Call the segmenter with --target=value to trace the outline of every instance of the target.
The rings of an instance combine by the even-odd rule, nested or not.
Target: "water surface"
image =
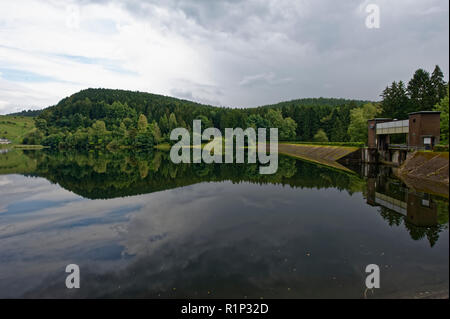
[[[0,278],[0,297],[37,298],[50,297],[97,298],[101,297],[154,298],[347,298],[416,297],[439,292],[448,293],[449,271],[448,199],[409,189],[386,168],[360,167],[350,174],[281,156],[278,173],[272,176],[260,176],[256,165],[173,165],[164,153],[81,153],[35,151],[23,152],[13,151],[0,154]],[[367,292],[365,286],[365,266],[376,263],[381,269],[381,289]],[[69,290],[65,286],[65,266],[73,263],[79,265],[81,272],[81,288]]]

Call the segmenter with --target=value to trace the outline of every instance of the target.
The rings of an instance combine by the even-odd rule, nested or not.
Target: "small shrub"
[[[449,152],[449,145],[435,145],[433,150],[436,152]]]

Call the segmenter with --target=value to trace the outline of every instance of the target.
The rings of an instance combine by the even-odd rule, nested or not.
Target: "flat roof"
[[[381,121],[394,120],[391,118],[376,118],[368,120],[369,121]]]
[[[421,111],[417,112],[409,113],[409,115],[422,114],[439,114],[442,112],[438,111]]]

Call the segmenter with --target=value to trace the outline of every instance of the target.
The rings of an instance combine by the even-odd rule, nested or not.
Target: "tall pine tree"
[[[444,76],[443,73],[438,65],[437,64],[431,76],[431,83],[433,90],[435,102],[434,104],[439,103],[446,95],[446,84],[444,80]]]
[[[409,81],[407,89],[411,102],[412,111],[425,111],[432,110],[435,104],[436,104],[436,100],[432,84],[429,73],[422,69],[418,69],[415,73],[412,79]]]

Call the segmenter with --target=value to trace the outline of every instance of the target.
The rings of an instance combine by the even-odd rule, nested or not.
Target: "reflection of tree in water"
[[[158,152],[135,152],[127,150],[117,152],[52,152],[48,151],[36,152],[23,152],[30,158],[36,160],[37,167],[33,175],[43,177],[81,196],[92,199],[102,199],[138,195],[190,185],[203,182],[213,182],[230,181],[234,183],[247,182],[261,185],[265,184],[286,185],[296,188],[313,188],[317,189],[334,188],[347,191],[350,195],[357,192],[364,192],[366,197],[376,189],[369,189],[365,180],[354,175],[305,162],[288,157],[280,156],[277,174],[271,175],[259,175],[259,164],[184,164],[176,165],[171,162],[168,153]],[[440,198],[431,197],[437,211],[436,226],[420,227],[411,223],[402,215],[384,207],[380,207],[380,215],[391,227],[399,227],[404,224],[412,238],[416,240],[427,238],[431,246],[434,246],[443,230],[448,228],[448,201]],[[396,180],[377,183],[381,192],[400,200],[405,198],[405,190],[403,185]]]
[[[381,207],[380,211],[380,215],[384,218],[383,219],[387,221],[390,226],[399,226],[401,225],[403,221],[403,217],[402,215],[388,209],[384,207]]]
[[[396,212],[384,207],[380,207],[380,214],[383,219],[387,221],[390,226],[395,226],[400,227],[403,223],[408,232],[412,239],[418,241],[423,239],[426,237],[431,247],[433,247],[437,242],[439,238],[441,232],[448,229],[448,205],[447,207],[447,219],[444,223],[433,226],[426,227],[420,226],[415,225],[407,221],[404,216]]]
[[[448,210],[448,199],[436,195],[419,192],[409,187],[394,175],[390,167],[381,167],[371,168],[370,175],[367,179],[367,187],[365,188],[364,195],[369,205],[377,207],[381,217],[392,227],[399,227],[404,226],[413,240],[422,240],[426,237],[432,248],[438,240],[441,232],[448,228],[449,215]]]
[[[435,204],[436,202],[437,212],[437,219],[439,224],[442,225],[447,224],[448,227],[449,219],[448,201],[445,201],[441,199],[434,199]]]
[[[448,228],[448,225],[438,225],[431,227],[419,227],[405,221],[405,227],[407,228],[410,235],[412,239],[416,240],[420,240],[426,237],[427,237],[431,247],[435,245],[439,238],[439,234],[444,230]]]
[[[354,175],[322,167],[287,157],[279,156],[278,172],[273,175],[260,175],[258,164],[173,164],[170,160],[168,153],[158,152],[135,152],[127,150],[115,152],[54,152],[48,151],[27,153],[27,157],[31,157],[38,162],[35,175],[42,176],[59,185],[84,197],[93,199],[121,197],[147,193],[189,185],[202,182],[229,181],[234,183],[247,182],[258,184],[277,184],[303,188],[336,188],[340,190],[345,190],[350,194],[363,191],[365,181]]]

